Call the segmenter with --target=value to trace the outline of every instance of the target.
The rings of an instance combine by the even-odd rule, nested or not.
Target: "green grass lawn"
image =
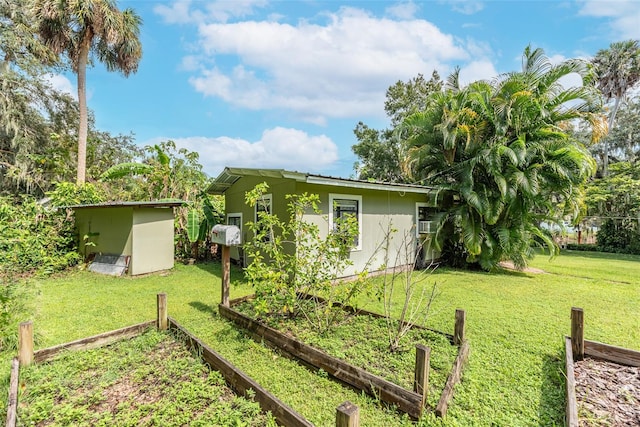
[[[474,425],[535,426],[563,425],[564,408],[563,337],[570,332],[570,310],[573,305],[585,309],[585,338],[640,350],[640,320],[636,312],[640,306],[640,257],[579,252],[565,252],[550,262],[546,256],[538,256],[531,265],[544,270],[549,274],[463,272],[439,268],[432,276],[440,291],[427,326],[452,333],[456,307],[467,311],[467,335],[471,344],[470,360],[444,423],[425,416],[420,425],[470,426]],[[361,407],[361,426],[411,425],[410,421],[392,409],[335,382],[320,373],[315,373],[255,342],[218,315],[216,306],[220,299],[220,268],[218,264],[179,266],[167,273],[139,278],[111,278],[84,272],[77,272],[54,278],[34,280],[29,283],[37,292],[32,320],[38,338],[36,348],[46,347],[155,318],[155,294],[166,291],[168,298],[169,314],[217,351],[318,426],[334,426],[335,408],[347,399]],[[251,293],[250,287],[243,283],[240,270],[232,273],[232,298]],[[8,384],[8,358],[6,354],[2,359],[3,383]],[[383,311],[379,304],[362,299],[360,305],[375,311]]]

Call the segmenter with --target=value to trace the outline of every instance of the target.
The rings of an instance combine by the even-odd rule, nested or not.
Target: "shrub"
[[[633,254],[640,254],[640,233],[638,230],[637,221],[629,219],[620,221],[616,221],[612,219],[606,219],[603,223],[596,236],[597,242],[598,250],[605,252]]]
[[[337,230],[328,234],[326,238],[320,237],[320,227],[313,222],[305,221],[304,214],[310,211],[319,215],[319,196],[304,193],[300,195],[288,195],[289,215],[288,221],[284,221],[264,209],[258,209],[259,215],[257,221],[246,224],[256,237],[245,243],[244,248],[251,262],[245,271],[249,280],[255,288],[255,310],[258,315],[284,315],[292,317],[303,315],[311,325],[319,330],[328,330],[338,318],[339,310],[332,310],[333,301],[348,305],[361,293],[365,280],[353,280],[335,287],[334,282],[351,263],[349,257],[350,249],[359,232],[356,218],[348,217],[340,223]],[[246,202],[253,207],[264,203],[263,197],[268,187],[264,182],[246,194]],[[326,304],[315,300],[298,300],[299,292],[325,297]]]
[[[599,245],[595,244],[581,244],[569,243],[565,246],[568,250],[583,251],[600,251]]]
[[[77,241],[74,229],[73,211],[62,207],[74,204],[96,202],[100,200],[101,193],[89,184],[78,186],[68,183],[60,183],[56,189],[48,194],[50,206],[27,195],[18,199],[7,197],[0,197],[0,275],[16,275],[32,273],[49,274],[76,264],[81,260],[77,250]]]

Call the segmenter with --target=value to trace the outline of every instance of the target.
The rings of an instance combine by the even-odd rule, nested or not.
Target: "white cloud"
[[[154,7],[154,12],[162,17],[166,23],[177,24],[183,24],[197,21],[197,15],[194,15],[190,10],[191,4],[191,0],[177,0],[169,6],[163,4],[159,4]]]
[[[419,8],[413,1],[408,1],[400,3],[388,7],[384,10],[389,16],[404,20],[413,19]]]
[[[67,77],[59,74],[48,74],[44,77],[50,84],[53,88],[61,92],[68,94],[77,100],[77,92],[76,88]]]
[[[254,142],[225,136],[212,138],[202,137],[190,137],[173,139],[177,147],[200,153],[199,161],[210,176],[217,176],[225,166],[265,168],[280,168],[310,172],[317,172],[325,170],[338,160],[338,149],[335,143],[328,137],[324,135],[312,136],[301,130],[279,127],[264,131],[260,139]],[[167,140],[163,138],[156,141]]]
[[[484,4],[482,1],[474,0],[445,0],[452,5],[452,9],[456,12],[461,13],[467,15],[471,15],[476,13],[484,9]]]
[[[176,0],[172,5],[168,6],[161,4],[154,6],[154,12],[162,17],[166,23],[179,24],[196,23],[200,23],[206,20],[212,20],[216,22],[226,22],[233,18],[252,15],[257,7],[263,7],[267,5],[267,0],[219,0],[210,2],[205,5],[203,10],[192,8],[192,0]]]
[[[183,56],[181,63],[179,67],[180,70],[187,71],[196,71],[199,69],[200,63],[200,59],[196,56],[192,55],[188,55],[184,57]]]
[[[609,18],[609,23],[612,32],[618,37],[624,39],[636,39],[640,38],[640,6],[637,0],[619,0],[613,1],[591,0],[582,1],[582,7],[579,13],[584,16],[589,16]]]
[[[417,19],[399,21],[387,18],[378,18],[360,9],[344,7],[335,13],[327,14],[327,21],[324,25],[301,20],[295,25],[270,21],[246,21],[234,23],[213,23],[200,25],[199,30],[202,53],[212,58],[235,58],[237,63],[230,65],[217,59],[215,68],[206,69],[191,77],[190,81],[196,90],[206,95],[220,98],[233,105],[255,110],[270,109],[282,109],[294,111],[300,118],[316,123],[322,123],[329,117],[361,117],[365,115],[383,116],[384,93],[389,85],[400,79],[405,81],[419,73],[429,73],[435,69],[445,76],[451,69],[450,63],[466,62],[470,56],[463,42],[441,31],[428,21]]]
[[[235,0],[231,1],[227,0],[219,0],[208,4],[206,8],[209,16],[214,20],[220,22],[225,22],[234,17],[243,17],[251,15],[254,13],[255,8],[266,6],[267,2],[266,0]]]
[[[490,80],[496,77],[498,74],[492,62],[488,60],[485,59],[473,61],[461,68],[459,76],[460,82],[463,86],[465,86],[475,81],[482,80]]]

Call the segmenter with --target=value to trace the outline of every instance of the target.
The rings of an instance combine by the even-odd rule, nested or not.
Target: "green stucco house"
[[[243,241],[248,241],[252,237],[245,224],[258,218],[256,209],[245,204],[245,193],[264,181],[268,184],[267,209],[284,219],[288,217],[286,195],[307,193],[319,195],[321,215],[309,214],[306,219],[315,222],[327,235],[333,228],[334,219],[346,214],[357,216],[360,234],[350,255],[353,265],[342,276],[349,276],[364,269],[376,272],[384,263],[384,252],[379,249],[390,224],[395,231],[390,238],[388,267],[406,265],[406,256],[396,257],[406,246],[404,242],[409,241],[416,251],[422,246],[420,253],[422,264],[427,264],[439,257],[439,253],[429,248],[429,243],[435,230],[431,218],[440,209],[442,196],[435,189],[417,185],[383,183],[341,178],[275,169],[231,168],[227,167],[216,179],[208,189],[209,193],[225,195],[226,223],[240,227]],[[245,266],[247,262],[241,248],[231,248],[231,258]]]
[[[174,207],[182,206],[183,202],[159,202],[114,202],[95,204],[68,206],[74,210],[79,239],[79,251],[86,259],[98,254],[106,262],[118,263],[130,275],[137,275],[174,268]]]

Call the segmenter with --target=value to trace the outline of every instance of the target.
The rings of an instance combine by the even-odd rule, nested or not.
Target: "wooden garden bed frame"
[[[567,398],[566,415],[566,425],[569,427],[579,427],[577,401],[575,387],[575,381],[574,362],[582,360],[587,356],[629,366],[640,367],[640,352],[633,350],[584,339],[584,313],[582,308],[573,307],[571,310],[571,336],[565,336],[566,389]]]
[[[167,314],[166,294],[157,294],[157,319],[67,343],[35,351],[33,349],[33,322],[21,322],[19,329],[19,354],[12,361],[6,423],[6,427],[15,427],[17,419],[19,372],[20,367],[53,359],[64,351],[73,351],[93,349],[138,336],[155,325],[159,330],[170,330],[176,332],[177,340],[183,340],[187,347],[194,350],[210,368],[220,372],[229,386],[238,394],[257,402],[263,411],[270,411],[279,424],[288,427],[310,427],[314,425],[265,389],[247,375],[201,341]],[[359,408],[349,402],[345,402],[336,409],[336,427],[357,426],[359,422]],[[249,396],[249,390],[253,391],[253,396]]]
[[[235,305],[250,300],[253,296],[244,297],[233,300],[225,299],[223,290],[222,303],[218,306],[221,316],[233,322],[249,332],[255,340],[263,340],[272,346],[284,351],[295,358],[317,369],[321,369],[339,380],[395,406],[416,420],[422,415],[425,406],[428,390],[429,364],[430,348],[420,345],[416,346],[416,359],[414,389],[408,390],[398,385],[327,354],[322,351],[284,334],[233,309]],[[459,346],[457,355],[434,413],[438,416],[444,417],[453,395],[455,385],[460,381],[463,368],[469,356],[469,344],[464,335],[465,312],[457,309],[455,331],[454,335],[432,330],[448,337],[453,344]],[[352,307],[333,304],[357,315],[369,315],[375,317],[385,317],[379,314],[357,309]],[[308,298],[322,299],[310,295],[301,295],[300,298]],[[424,327],[412,325],[424,329]]]

